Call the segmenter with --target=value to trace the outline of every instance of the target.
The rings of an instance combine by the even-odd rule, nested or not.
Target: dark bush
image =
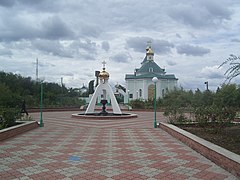
[[[145,102],[140,100],[141,99],[138,99],[130,101],[130,106],[134,109],[145,109]]]
[[[9,108],[7,109],[2,109],[0,112],[0,129],[1,129],[13,126],[14,125],[15,125],[17,119],[20,119],[21,115],[21,112],[20,114],[19,110],[13,108]]]

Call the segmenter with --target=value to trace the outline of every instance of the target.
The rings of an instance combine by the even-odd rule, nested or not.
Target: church
[[[158,78],[158,80],[156,84],[156,95],[157,99],[162,98],[165,94],[167,92],[173,90],[176,86],[177,88],[177,83],[178,79],[176,78],[174,74],[166,74],[165,69],[163,69],[156,64],[154,60],[154,53],[150,43],[148,44],[146,48],[146,53],[145,57],[141,63],[141,67],[136,69],[135,69],[133,74],[127,74],[125,75],[126,87],[129,99],[129,101],[137,99],[144,100],[153,99],[154,97],[154,84],[152,81],[153,76]]]

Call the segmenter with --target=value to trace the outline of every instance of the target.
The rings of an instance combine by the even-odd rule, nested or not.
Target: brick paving
[[[153,112],[136,112],[139,118],[116,120],[83,120],[71,118],[71,114],[76,112],[48,112],[43,115],[44,123],[44,128],[38,128],[2,142],[0,142],[0,179],[92,179],[130,179],[189,179],[193,180],[198,179],[237,179],[237,178],[168,134],[159,128],[153,129]],[[164,121],[162,114],[158,112],[157,117],[158,121]],[[37,120],[39,116],[38,112],[30,115]]]

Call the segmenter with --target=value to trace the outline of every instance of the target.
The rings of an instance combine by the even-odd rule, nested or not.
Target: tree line
[[[56,83],[42,82],[35,81],[28,77],[24,77],[20,75],[11,73],[7,73],[0,70],[0,129],[6,128],[16,124],[16,120],[21,118],[23,114],[21,112],[23,106],[27,108],[27,112],[31,108],[40,108],[41,84],[43,87],[43,108],[75,107],[79,107],[86,102],[80,99],[79,98],[80,92],[72,88],[67,88],[63,85],[64,84],[60,85]]]
[[[220,87],[214,92],[208,90],[204,91],[200,91],[198,88],[195,92],[191,90],[187,91],[181,88],[168,92],[164,97],[157,100],[157,104],[158,110],[162,110],[168,118],[171,123],[180,123],[185,122],[196,121],[203,125],[209,122],[215,122],[224,124],[230,122],[237,116],[239,116],[240,104],[240,86],[235,84],[225,84]],[[153,101],[154,100],[150,99],[146,101],[142,101],[138,99],[130,102],[131,106],[136,109],[153,109]]]
[[[168,116],[169,120],[173,122],[176,121],[186,121],[189,117],[186,116],[186,112],[195,116],[189,118],[192,120],[193,119],[201,123],[214,122],[228,122],[232,121],[235,117],[240,108],[240,86],[233,84],[225,84],[220,88],[218,88],[216,92],[214,92],[207,90],[202,92],[199,90],[194,91],[196,92],[191,91],[177,90],[171,92],[165,96],[162,100],[162,105],[165,109],[165,115]]]
[[[20,108],[23,101],[25,100],[27,108],[38,108],[40,105],[40,90],[41,82],[34,81],[29,77],[24,77],[20,75],[14,74],[12,73],[0,72],[0,109],[7,108]],[[60,85],[56,83],[48,82],[43,82],[43,87],[44,107],[48,108],[65,107],[80,107],[84,102],[78,99],[79,93],[72,88],[66,88],[65,85]]]

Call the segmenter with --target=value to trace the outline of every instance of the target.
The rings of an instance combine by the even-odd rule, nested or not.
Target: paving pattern
[[[74,119],[70,117],[72,112],[60,112],[58,113],[44,113],[44,123],[45,127],[36,129],[2,142],[0,142],[0,179],[90,179],[110,179],[147,179],[151,180],[156,179],[189,179],[193,180],[198,179],[237,179],[237,178],[193,150],[168,134],[159,128],[153,129],[152,112],[138,112],[136,113],[142,115],[135,119],[121,120],[117,122],[113,120],[84,120]],[[33,117],[37,119],[40,114],[32,114]],[[164,119],[159,112],[158,119]]]

